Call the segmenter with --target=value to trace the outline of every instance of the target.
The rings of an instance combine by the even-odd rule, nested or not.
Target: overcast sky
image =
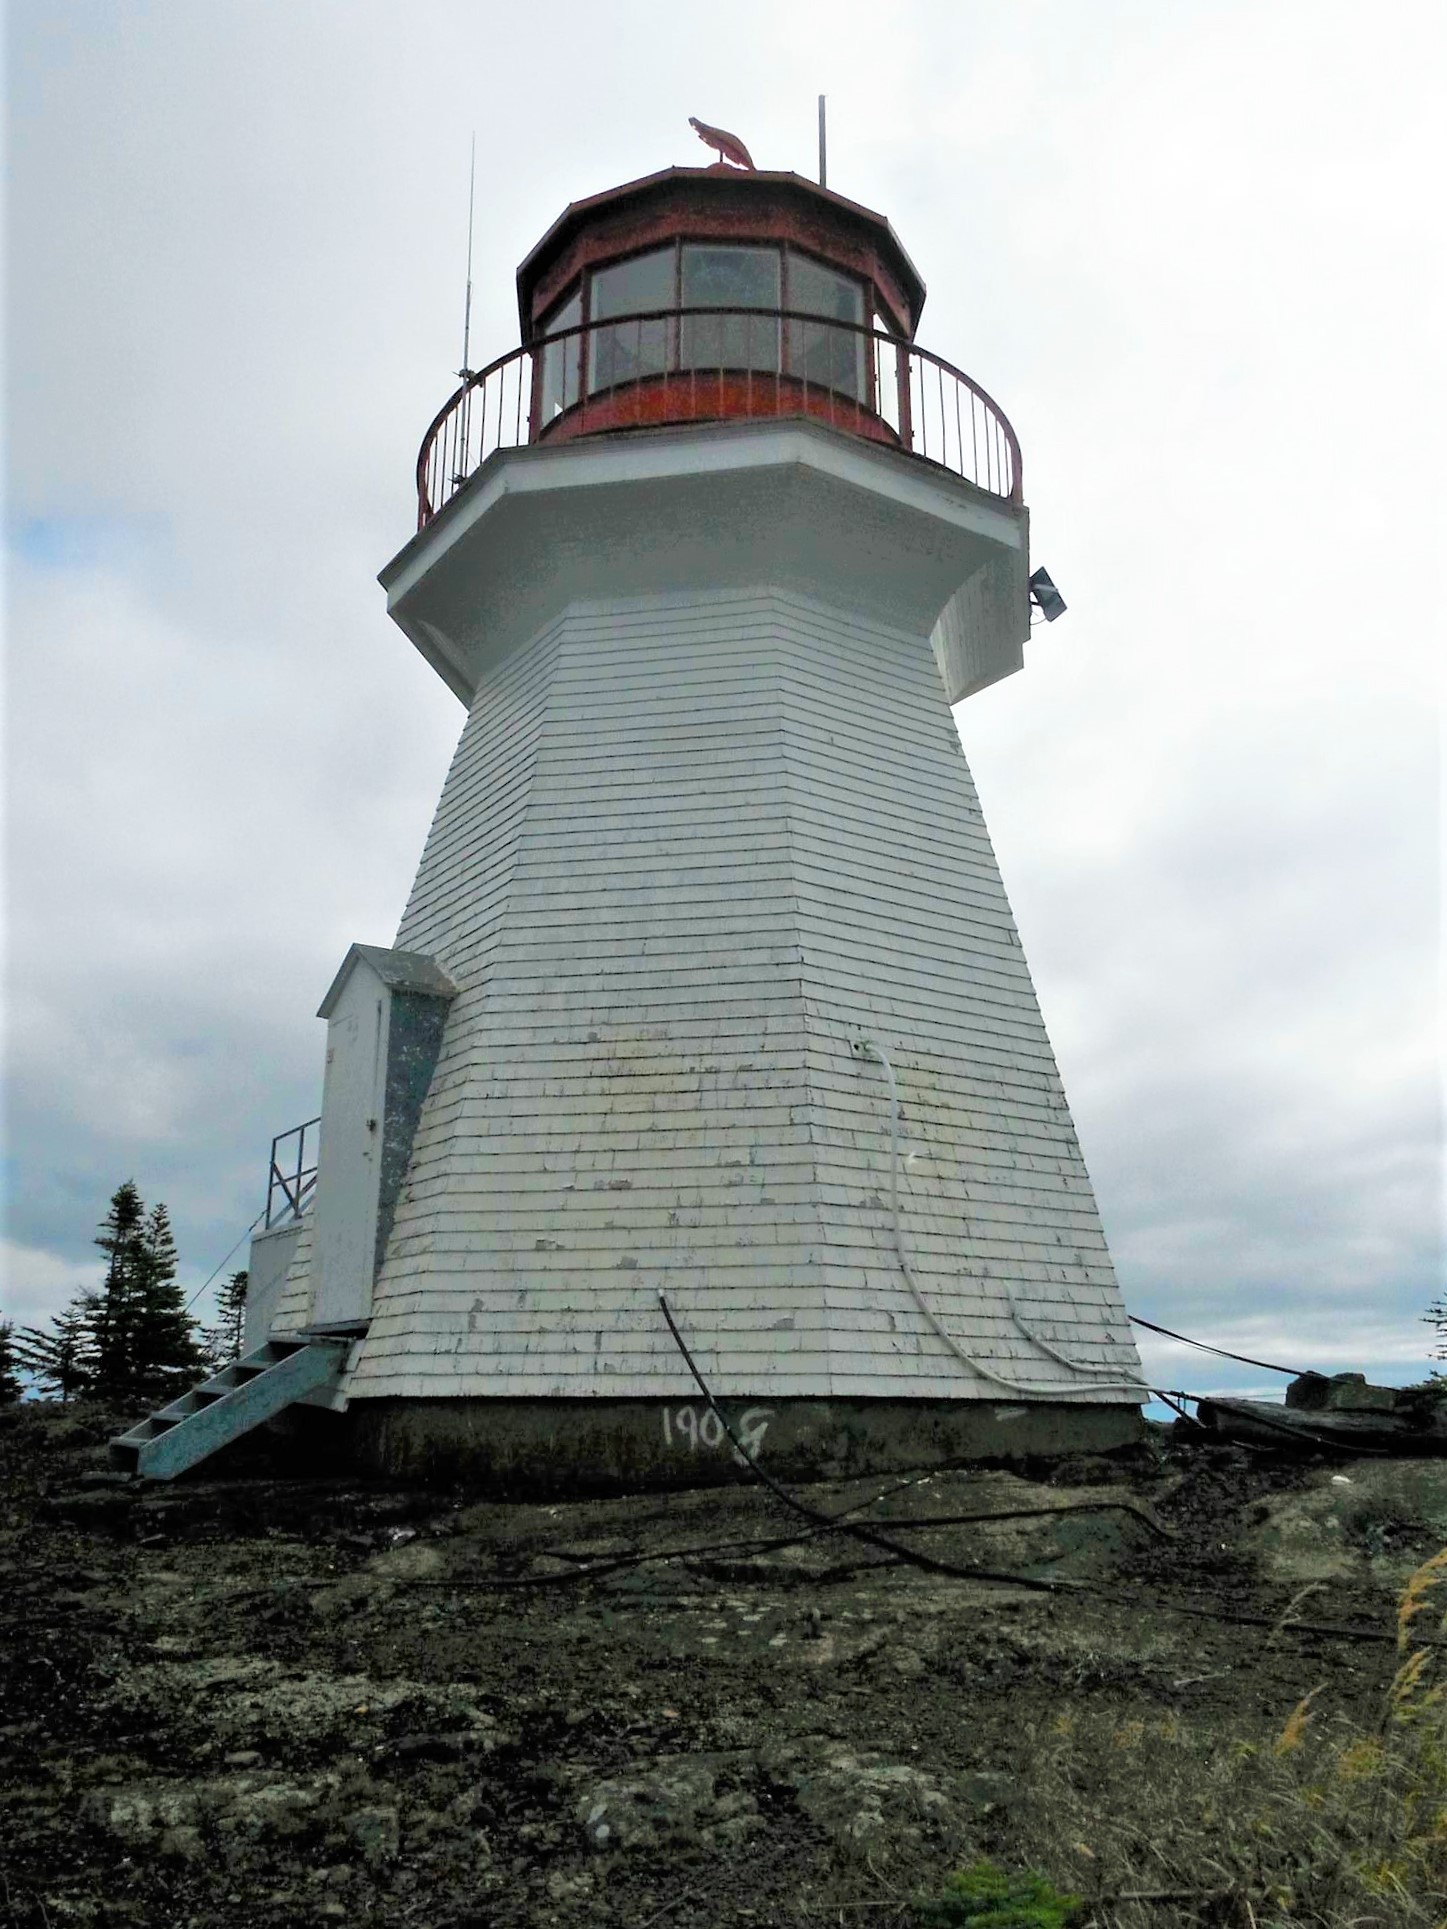
[[[1018,429],[1035,546],[1070,608],[1030,643],[1025,670],[957,711],[1131,1310],[1266,1359],[1406,1381],[1424,1371],[1442,1258],[1439,913],[1440,398],[1443,36],[1441,0],[1049,0],[502,6],[474,0],[12,0],[8,10],[7,907],[9,1016],[5,1310],[31,1323],[96,1275],[93,1232],[121,1178],[173,1208],[188,1285],[199,1285],[261,1207],[270,1136],[319,1110],[324,1028],[313,1013],[350,941],[390,943],[463,715],[386,617],[375,573],[410,536],[415,449],[459,362],[470,134],[478,150],[473,362],[516,344],[515,265],[569,201],[668,165],[707,162],[688,115],[737,131],[762,167],[815,171],[815,95],[830,96],[830,186],[888,215],[930,287],[919,339],[983,383]],[[1152,1343],[1144,1355],[1168,1385],[1276,1389],[1270,1377]]]

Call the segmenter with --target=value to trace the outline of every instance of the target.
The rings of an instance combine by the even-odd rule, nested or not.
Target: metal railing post
[[[910,360],[907,343],[897,342],[895,349],[899,422],[899,435],[901,446],[908,451],[913,451],[913,434],[910,383]]]
[[[321,1124],[319,1116],[277,1135],[272,1139],[264,1226],[269,1230],[284,1219],[299,1217],[316,1183],[318,1171],[318,1161],[307,1164],[307,1133]],[[289,1155],[280,1150],[290,1141],[295,1141],[295,1164],[293,1169]],[[285,1208],[278,1209],[277,1192],[285,1200]]]
[[[513,350],[466,380],[438,413],[423,440],[416,469],[420,531],[494,451],[542,439],[559,423],[561,437],[624,427],[795,412],[848,426],[870,439],[895,441],[902,451],[960,474],[990,493],[1021,502],[1021,453],[1012,427],[983,389],[943,359],[879,328],[791,310],[692,306],[581,324]],[[703,342],[689,342],[685,322],[705,319],[728,341],[728,323],[739,322],[740,366],[704,360]],[[561,409],[553,421],[543,421],[547,356],[558,355]],[[838,386],[833,356],[852,337],[860,343],[846,387]],[[630,324],[635,328],[632,368],[624,374],[617,366],[620,334]],[[895,424],[882,409],[887,383],[884,353],[894,354]],[[825,351],[823,379],[810,377],[809,352],[815,337]],[[659,368],[652,368],[649,328],[658,327],[662,346]],[[763,331],[772,333],[773,351],[768,365],[757,364]],[[936,401],[927,404],[925,382],[930,367],[936,376]],[[968,451],[964,443],[962,407],[968,407],[972,437]],[[931,449],[935,412],[939,417],[939,448]],[[755,378],[771,369],[772,390]],[[513,408],[507,408],[506,385],[514,383]],[[839,407],[844,395],[853,403],[850,416]],[[956,431],[953,447],[948,432],[951,411]],[[680,376],[687,373],[686,411]],[[594,354],[595,339],[607,353]]]

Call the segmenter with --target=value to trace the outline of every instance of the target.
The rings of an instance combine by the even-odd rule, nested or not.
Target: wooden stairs
[[[303,1335],[270,1339],[175,1400],[162,1407],[110,1442],[111,1460],[117,1467],[149,1479],[171,1480],[296,1402],[339,1386],[354,1334]]]

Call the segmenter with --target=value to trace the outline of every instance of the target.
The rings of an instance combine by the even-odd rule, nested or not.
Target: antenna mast
[[[818,98],[818,153],[819,183],[821,187],[827,187],[826,105],[826,95],[820,94]]]
[[[468,380],[472,373],[469,360],[470,336],[470,315],[472,299],[472,280],[474,229],[476,136],[474,131],[471,141],[469,173],[469,204],[462,365],[458,372],[461,379]]]

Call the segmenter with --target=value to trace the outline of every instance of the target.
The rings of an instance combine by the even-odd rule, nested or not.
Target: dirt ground
[[[928,1556],[923,1567],[841,1530],[817,1531],[756,1484],[549,1506],[294,1476],[281,1459],[168,1486],[118,1483],[105,1469],[111,1417],[28,1406],[0,1412],[0,1565],[5,1674],[0,1719],[0,1901],[16,1929],[67,1924],[226,1925],[720,1925],[915,1923],[951,1871],[986,1856],[1004,1870],[1040,1869],[1099,1924],[1431,1923],[1443,1915],[1421,1858],[1400,1862],[1380,1764],[1401,1586],[1447,1539],[1447,1462],[1295,1461],[1158,1434],[1121,1458],[809,1486],[799,1496]],[[1335,1842],[1367,1802],[1381,1874],[1346,1872]]]

